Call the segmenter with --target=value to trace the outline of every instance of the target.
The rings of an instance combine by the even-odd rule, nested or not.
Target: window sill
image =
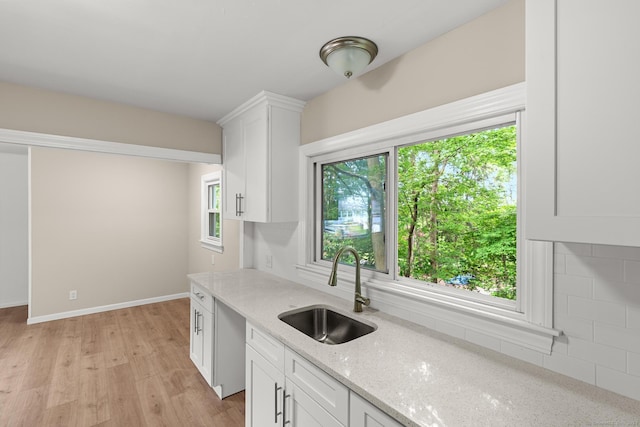
[[[203,248],[219,253],[223,253],[224,251],[224,247],[204,240],[200,240],[201,246]]]
[[[504,352],[503,343],[515,345],[546,355],[550,355],[554,337],[561,335],[560,331],[534,324],[526,320],[523,314],[507,309],[496,307],[490,307],[430,290],[393,281],[386,281],[370,278],[363,278],[362,286],[364,294],[372,299],[372,307],[385,312],[459,338],[476,343],[500,352]],[[330,270],[317,264],[297,265],[299,277],[309,286],[327,292],[331,292],[326,283]],[[347,281],[339,281],[335,293],[346,299],[353,298],[353,280],[351,276]]]

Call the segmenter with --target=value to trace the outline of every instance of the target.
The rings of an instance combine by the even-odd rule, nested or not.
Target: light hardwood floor
[[[189,358],[189,299],[176,300],[26,326],[27,306],[0,309],[0,426],[118,426],[218,426],[231,427],[244,425],[244,391],[221,401],[200,375]]]

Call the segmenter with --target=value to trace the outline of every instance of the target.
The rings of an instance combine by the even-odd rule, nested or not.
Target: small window
[[[221,173],[219,171],[202,176],[202,211],[201,240],[202,246],[215,251],[222,252],[222,209],[221,205],[222,193]]]

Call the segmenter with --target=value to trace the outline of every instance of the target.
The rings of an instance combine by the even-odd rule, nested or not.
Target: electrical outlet
[[[76,300],[77,298],[77,290],[71,290],[69,293],[69,300]]]
[[[211,264],[214,265],[215,265],[215,257],[212,253],[211,258]]]
[[[268,254],[267,253],[265,261],[266,263],[266,268],[272,269],[272,255]]]

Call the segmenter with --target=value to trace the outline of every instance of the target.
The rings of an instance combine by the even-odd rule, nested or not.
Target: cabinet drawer
[[[349,413],[349,389],[345,386],[297,354],[287,349],[285,352],[285,375],[342,424],[347,425]]]
[[[212,313],[214,312],[214,300],[213,296],[209,293],[202,287],[192,282],[191,285],[191,289],[190,296],[197,301],[207,310]]]
[[[284,372],[284,345],[269,335],[256,328],[248,322],[246,322],[246,343],[250,346],[271,363],[280,370]]]

